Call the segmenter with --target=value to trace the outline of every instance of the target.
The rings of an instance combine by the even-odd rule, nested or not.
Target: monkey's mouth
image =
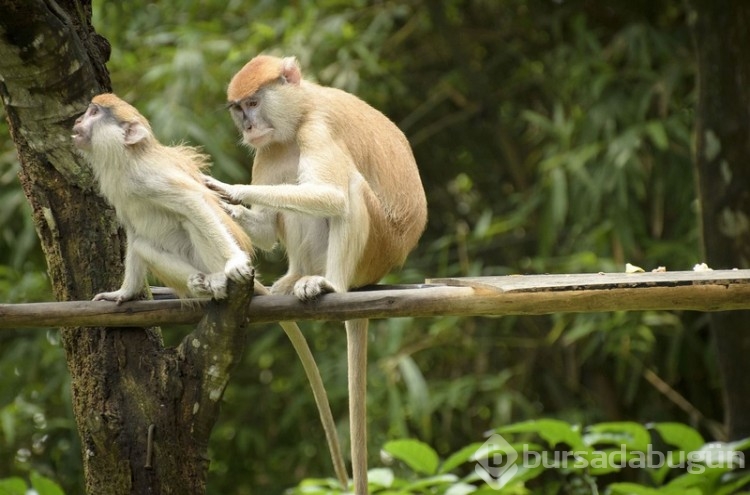
[[[85,148],[89,144],[87,139],[85,135],[84,135],[74,128],[72,133],[71,138],[75,146],[79,148]]]
[[[268,143],[273,132],[274,128],[269,128],[261,130],[255,130],[245,131],[243,134],[244,141],[251,146],[258,147]]]

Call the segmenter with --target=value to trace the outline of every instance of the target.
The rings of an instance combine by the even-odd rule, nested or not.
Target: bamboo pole
[[[670,310],[716,311],[750,309],[750,270],[723,270],[708,272],[681,272],[626,274],[541,275],[440,279],[428,280],[428,285],[399,287],[377,287],[373,290],[324,295],[316,301],[304,303],[291,296],[255,296],[250,303],[250,323],[259,323],[290,320],[344,320],[362,318],[532,315],[571,312]],[[100,301],[79,301],[48,303],[0,304],[0,328],[51,327],[118,327],[197,323],[204,313],[206,300],[195,299],[186,301],[174,300],[133,301],[121,305]]]

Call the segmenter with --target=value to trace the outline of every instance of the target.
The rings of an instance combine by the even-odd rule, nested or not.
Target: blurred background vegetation
[[[113,44],[110,69],[114,91],[141,109],[162,141],[200,144],[216,160],[212,173],[224,180],[248,183],[251,158],[240,142],[224,106],[225,87],[233,73],[258,52],[297,56],[308,78],[355,93],[392,118],[408,135],[418,160],[430,207],[429,226],[415,254],[387,282],[418,283],[429,277],[621,271],[627,261],[645,268],[689,269],[701,260],[691,157],[695,65],[686,12],[682,2],[558,0],[381,0],[298,0],[293,2],[204,0],[106,2],[94,0],[94,27]],[[704,317],[695,313],[641,312],[538,317],[401,319],[372,322],[368,397],[372,462],[386,440],[413,436],[433,446],[441,456],[480,438],[485,430],[528,418],[551,417],[582,423],[617,420],[685,422],[711,438],[722,438],[720,393],[714,353]],[[243,362],[226,392],[223,413],[212,440],[209,494],[277,493],[306,477],[331,474],[324,440],[304,373],[282,331],[270,326],[254,328]],[[64,356],[54,329],[0,332],[0,477],[36,471],[55,479],[70,493],[81,493],[80,449],[72,416]],[[0,134],[0,302],[51,300],[36,232],[18,182],[15,151],[3,119]],[[344,436],[346,429],[345,342],[341,326],[304,324],[318,359]],[[272,282],[283,270],[283,254],[273,253],[258,260],[264,281]],[[185,329],[164,329],[167,340],[177,342]]]

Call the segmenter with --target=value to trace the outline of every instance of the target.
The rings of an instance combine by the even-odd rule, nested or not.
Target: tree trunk
[[[60,330],[71,377],[74,412],[82,442],[86,492],[90,494],[149,494],[154,493],[205,494],[207,442],[229,374],[244,348],[246,311],[253,287],[230,286],[230,299],[224,304],[210,304],[207,315],[177,349],[164,349],[159,328],[67,328]],[[32,208],[56,298],[61,301],[89,299],[96,293],[120,286],[125,239],[112,211],[96,193],[92,174],[72,148],[70,134],[74,119],[84,111],[91,97],[111,88],[105,64],[109,56],[109,43],[92,29],[90,0],[0,0],[0,91],[22,167],[19,179]]]
[[[707,263],[714,268],[747,268],[750,264],[750,56],[746,53],[750,42],[750,4],[742,0],[694,0],[693,25],[698,65],[698,105],[696,117],[696,151],[695,162],[701,210],[703,244]],[[728,436],[733,439],[750,437],[750,359],[750,312],[746,311],[715,313],[710,316],[724,388]]]

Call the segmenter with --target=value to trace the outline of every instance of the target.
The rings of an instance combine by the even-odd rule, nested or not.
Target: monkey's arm
[[[278,212],[270,208],[256,206],[251,209],[241,205],[223,204],[224,207],[232,218],[248,233],[254,245],[263,250],[268,251],[272,250],[277,240],[277,220]]]
[[[135,247],[136,241],[135,235],[131,231],[127,231],[127,240],[125,264],[125,275],[121,287],[116,291],[100,293],[93,298],[94,301],[102,300],[113,301],[119,304],[126,301],[132,300],[139,296],[143,293],[147,271],[147,265],[138,253]]]
[[[204,196],[209,193],[202,184],[191,181],[172,180],[168,181],[169,186],[162,189],[154,189],[149,200],[155,207],[163,209],[180,218],[196,250],[201,256],[209,250],[218,251],[225,261],[224,272],[227,278],[234,280],[247,280],[252,271],[249,255],[239,245],[220,216],[217,207],[209,207],[211,203],[205,200]]]
[[[278,213],[275,209],[260,207],[248,208],[241,204],[237,204],[228,191],[232,186],[205,174],[203,180],[206,186],[222,195],[221,205],[230,216],[234,220],[248,233],[254,245],[265,251],[272,250],[277,240],[277,221]]]
[[[334,187],[323,184],[307,183],[297,185],[291,184],[267,185],[238,185],[228,186],[228,191],[231,198],[248,205],[259,205],[322,217],[338,217],[346,214],[348,201],[346,193]]]

